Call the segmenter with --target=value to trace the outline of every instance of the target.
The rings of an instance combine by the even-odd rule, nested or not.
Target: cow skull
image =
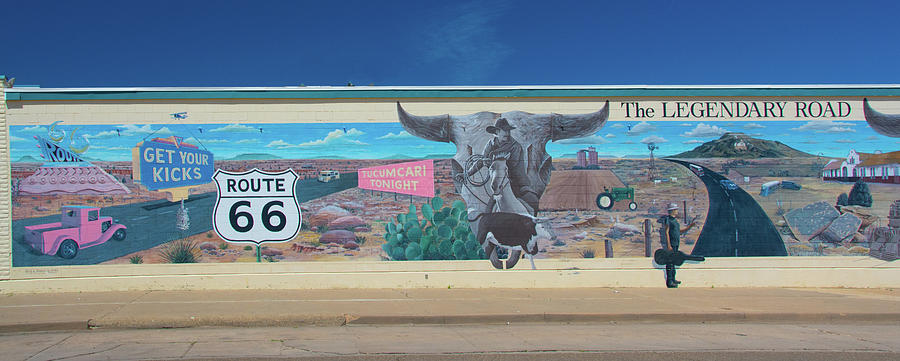
[[[398,101],[397,108],[400,122],[408,133],[424,139],[440,142],[448,142],[456,145],[457,151],[451,161],[456,190],[467,203],[467,207],[474,208],[469,214],[469,220],[484,212],[492,212],[487,204],[491,197],[484,187],[472,186],[458,180],[471,156],[481,154],[494,135],[487,132],[486,127],[494,125],[499,118],[505,118],[513,128],[510,135],[523,147],[525,172],[528,184],[539,198],[543,193],[549,183],[552,158],[546,151],[546,142],[588,136],[597,132],[608,120],[609,104],[607,100],[605,104],[599,111],[593,113],[572,115],[554,114],[535,114],[519,111],[501,113],[485,112],[454,116],[449,115],[419,116],[407,113]],[[473,231],[477,232],[477,222],[470,222]],[[538,207],[535,203],[531,208],[536,212]],[[483,179],[487,175],[481,174]]]

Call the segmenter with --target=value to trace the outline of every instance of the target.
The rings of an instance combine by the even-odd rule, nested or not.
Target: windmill
[[[654,152],[655,150],[659,149],[659,146],[654,143],[656,142],[651,142],[647,144],[647,147],[650,152],[650,163],[649,172],[648,176],[650,181],[654,180],[655,178],[656,171],[655,167]]]

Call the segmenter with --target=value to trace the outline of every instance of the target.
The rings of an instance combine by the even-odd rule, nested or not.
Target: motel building
[[[872,153],[862,153],[851,149],[848,154],[847,158],[841,161],[835,160],[830,161],[823,170],[822,176],[824,181],[854,182],[860,179],[866,182],[875,183],[885,183],[900,184],[900,151],[896,151],[887,153],[878,152]]]

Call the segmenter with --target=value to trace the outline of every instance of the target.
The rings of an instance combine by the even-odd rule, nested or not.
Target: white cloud
[[[681,142],[684,144],[700,144],[704,143],[704,141],[695,139],[690,139],[692,140],[688,140]]]
[[[684,133],[680,136],[687,137],[713,137],[720,136],[729,131],[728,130],[714,125],[710,125],[703,123],[699,123],[695,128],[690,131]]]
[[[870,136],[866,138],[864,139],[866,140],[876,140],[880,139],[876,136]]]
[[[166,127],[154,130],[151,125],[138,126],[133,124],[123,124],[116,127],[123,129],[121,132],[122,134],[127,136],[134,135],[148,135],[152,134],[155,136],[170,136],[174,134],[173,132]]]
[[[133,148],[118,146],[107,146],[93,145],[92,144],[91,149],[105,150],[120,151],[126,150],[130,150]]]
[[[681,123],[680,126],[684,126],[689,127],[695,125],[692,123]]]
[[[16,142],[27,141],[27,139],[11,135],[10,134],[9,138],[11,142]]]
[[[385,135],[381,136],[375,139],[401,139],[414,138],[414,136],[410,134],[406,131],[400,131],[399,133],[395,134],[391,132]]]
[[[618,122],[616,122],[611,125],[611,128],[623,128],[624,126],[624,125]]]
[[[258,141],[258,139],[248,138],[246,139],[242,139],[237,141],[236,144],[244,144],[257,143]]]
[[[852,140],[846,139],[838,139],[840,140],[835,140],[836,143],[855,143],[857,142]]]
[[[640,135],[646,133],[651,132],[656,130],[655,126],[645,121],[639,123],[632,126],[630,130],[626,132],[627,135],[632,136]]]
[[[608,138],[612,138],[616,137],[615,134],[611,133],[607,133],[605,137]]]
[[[748,123],[743,126],[743,129],[749,130],[754,129],[759,129],[764,128],[766,127],[756,123]]]
[[[641,140],[641,143],[645,144],[654,143],[664,143],[669,141],[661,137],[655,135],[651,135]]]
[[[817,131],[815,132],[819,133],[841,133],[856,132],[856,131],[848,127],[832,127],[825,130]]]
[[[209,132],[219,132],[240,133],[255,132],[259,132],[259,128],[233,123],[235,124],[230,124],[223,127],[209,130]]]
[[[802,131],[813,131],[819,133],[832,133],[855,132],[855,130],[848,128],[855,125],[852,123],[842,122],[838,122],[831,120],[813,120],[815,121],[810,121],[801,126],[795,128],[791,128],[791,130]]]
[[[196,145],[205,144],[229,143],[231,142],[231,141],[223,139],[202,139],[198,141],[198,139],[193,136],[182,140],[185,142]]]
[[[115,131],[101,131],[101,132],[94,134],[84,134],[85,137],[89,139],[102,139],[116,137],[120,135],[119,132]]]
[[[310,141],[298,144],[293,144],[280,140],[270,142],[266,147],[275,147],[280,149],[289,148],[300,148],[333,145],[339,144],[352,145],[368,145],[368,144],[353,138],[363,135],[365,133],[354,128],[345,131],[341,129],[336,129],[330,132],[323,138]]]
[[[607,143],[607,140],[600,136],[593,135],[595,136],[591,136],[579,138],[565,139],[554,142],[560,144],[600,144]]]
[[[340,129],[337,129],[328,133],[325,138],[298,144],[298,147],[303,147],[325,145],[338,143],[362,145],[368,145],[365,143],[354,139],[350,139],[350,137],[357,137],[365,133],[354,128],[352,128],[346,132]]]
[[[636,142],[632,141],[626,141],[624,142],[620,143],[622,144],[637,144]]]
[[[26,127],[22,129],[22,132],[31,133],[44,133],[48,132],[48,128],[39,125],[35,125],[35,126]]]
[[[292,144],[279,139],[280,140],[271,141],[268,145],[267,143],[266,147],[285,148],[292,147],[296,147],[296,146]]]

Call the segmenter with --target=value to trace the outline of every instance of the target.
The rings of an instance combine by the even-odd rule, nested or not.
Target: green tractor
[[[611,190],[604,186],[604,191],[597,196],[596,203],[599,208],[605,210],[611,209],[615,203],[624,200],[629,200],[628,209],[634,212],[637,208],[637,204],[633,201],[634,197],[634,188],[628,187],[616,187]]]

